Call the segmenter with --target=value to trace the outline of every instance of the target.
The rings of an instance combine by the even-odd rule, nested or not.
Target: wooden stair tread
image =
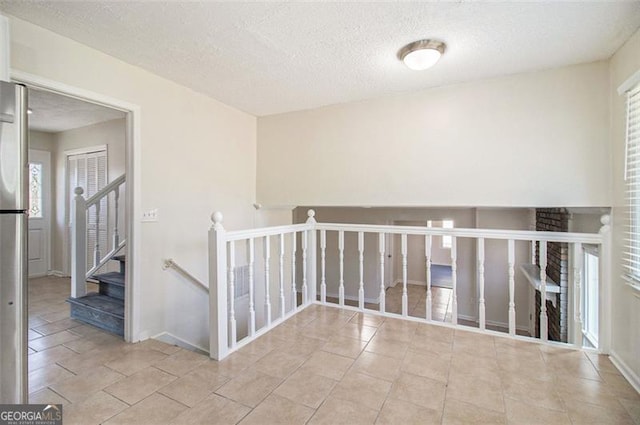
[[[68,298],[67,302],[103,313],[120,319],[124,319],[124,302],[118,299],[96,293],[90,293],[85,296],[77,298]]]
[[[125,277],[123,273],[117,272],[102,273],[104,274],[93,275],[92,278],[101,282],[110,284],[125,287]]]

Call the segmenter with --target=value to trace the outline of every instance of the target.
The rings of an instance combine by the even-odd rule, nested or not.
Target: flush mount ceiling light
[[[404,62],[407,67],[413,70],[426,70],[434,65],[445,51],[446,45],[442,42],[434,40],[419,40],[402,47],[398,53],[398,58]]]

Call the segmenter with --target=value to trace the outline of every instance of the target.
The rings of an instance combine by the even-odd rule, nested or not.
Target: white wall
[[[140,307],[139,328],[134,340],[167,331],[197,346],[208,348],[208,301],[199,288],[172,272],[162,270],[162,258],[171,257],[202,280],[207,281],[207,235],[212,211],[219,210],[225,213],[225,226],[228,230],[252,226],[256,178],[256,119],[252,116],[86,46],[19,19],[10,18],[12,69],[28,73],[140,106],[141,142],[139,164],[141,191],[139,199],[143,210],[159,208],[160,222],[140,224],[139,217],[134,217],[134,226],[141,226],[141,249],[134,265],[140,271],[140,281],[134,282]]]
[[[528,207],[607,206],[610,198],[608,151],[608,62],[593,63],[426,90],[394,97],[332,106],[258,118],[258,201],[265,205],[294,204],[298,205],[449,206],[515,206]]]
[[[31,149],[42,150],[52,152],[55,150],[54,141],[54,133],[43,132],[41,131],[29,130],[29,148]]]
[[[623,252],[625,241],[625,185],[623,172],[624,168],[626,115],[625,108],[625,97],[618,95],[617,88],[628,78],[640,69],[640,30],[631,39],[627,41],[611,59],[610,63],[611,139],[611,154],[613,197],[613,238],[612,269],[610,279],[612,294],[611,310],[612,318],[612,332],[611,351],[613,356],[620,361],[635,378],[636,388],[640,388],[640,294],[627,285],[621,277],[623,273],[622,264]]]

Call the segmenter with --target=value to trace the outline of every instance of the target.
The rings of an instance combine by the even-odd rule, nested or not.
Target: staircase
[[[90,324],[99,328],[124,337],[124,313],[125,281],[126,259],[124,255],[120,255],[110,258],[120,263],[120,270],[117,272],[110,272],[91,276],[91,279],[97,280],[99,285],[99,289],[98,293],[92,292],[80,297],[67,299],[71,306],[71,318]]]

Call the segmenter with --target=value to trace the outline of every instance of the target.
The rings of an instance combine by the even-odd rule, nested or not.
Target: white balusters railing
[[[71,218],[71,298],[83,297],[86,293],[86,280],[102,267],[126,245],[126,239],[121,239],[120,232],[121,191],[126,182],[125,175],[122,175],[88,198],[84,198],[84,189],[80,187],[75,188]],[[95,235],[95,242],[91,248],[90,253],[87,244],[90,234]],[[106,237],[106,246],[102,241],[102,234],[106,235],[110,230],[112,238]],[[106,218],[112,217],[111,221],[103,222],[103,215],[106,211]],[[89,218],[93,218],[93,223],[89,226]],[[90,262],[86,261],[90,258]]]
[[[582,244],[599,245],[602,251],[606,232],[595,234],[479,229],[448,229],[428,227],[317,223],[310,210],[308,221],[303,224],[228,232],[222,227],[222,214],[215,214],[210,236],[211,357],[221,359],[313,303],[358,310],[368,313],[444,324],[448,326],[472,326],[481,332],[494,333],[497,325],[502,334],[515,338],[529,326],[525,316],[518,317],[516,300],[521,300],[529,292],[522,289],[529,285],[520,274],[530,259],[538,261],[539,267],[530,265],[536,272],[534,285],[540,296],[538,321],[541,341],[549,340],[549,315],[546,302],[548,298],[555,299],[558,290],[546,274],[548,242],[569,243],[572,266],[570,308],[573,316],[569,322],[571,343],[581,345],[583,288],[582,267]],[[433,288],[433,266],[434,237],[450,236],[451,288],[446,314],[443,309],[442,288]],[[412,270],[424,270],[426,274],[424,285],[424,317],[414,316],[414,311],[409,311],[415,291]],[[249,267],[248,280],[249,302],[239,309],[234,299],[238,281],[233,271],[245,261]],[[424,259],[415,264],[412,255],[414,236],[419,236],[425,248]],[[255,271],[255,241],[263,237],[262,254],[265,264]],[[236,327],[239,317],[246,318],[248,325],[246,336],[237,334]],[[402,286],[391,295],[388,286],[394,282],[393,274],[401,275]],[[367,234],[377,237],[377,250],[366,251]],[[248,247],[247,254],[238,266],[239,256],[236,247],[240,241]],[[394,271],[394,263],[387,260],[395,249],[400,253],[399,269]],[[387,235],[400,235],[400,246],[395,248],[386,242]],[[271,243],[277,236],[278,254],[272,269]],[[255,317],[256,302],[264,306],[264,314],[258,322]],[[503,240],[507,249],[496,250],[496,244],[488,244],[486,240]],[[476,272],[477,311],[474,306],[473,273],[474,268]],[[500,288],[504,291],[502,308],[495,294]],[[492,263],[502,255],[501,267]],[[264,294],[255,293],[256,285],[264,290]],[[474,252],[474,243],[476,259],[468,258],[470,252]],[[504,270],[502,277],[496,278],[497,270]],[[528,305],[517,306],[523,312],[527,311]],[[271,289],[280,296],[270,298]],[[316,258],[321,264],[316,271]],[[317,231],[320,239],[316,246]]]

